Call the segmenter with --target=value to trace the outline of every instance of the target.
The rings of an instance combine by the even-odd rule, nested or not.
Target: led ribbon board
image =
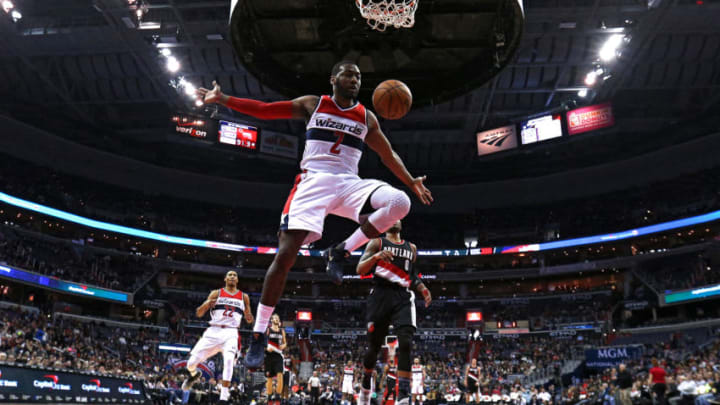
[[[600,243],[607,243],[670,230],[711,222],[720,219],[720,210],[709,213],[619,232],[549,242],[499,247],[483,247],[467,249],[418,250],[418,256],[469,256],[499,254],[507,254],[542,251]],[[127,235],[169,243],[232,251],[261,254],[274,254],[278,251],[276,247],[250,246],[174,236],[114,224],[87,218],[25,200],[0,192],[0,201],[15,206],[89,227]],[[299,255],[321,257],[322,250],[315,250],[301,249]],[[359,256],[363,252],[357,251],[351,252],[355,256]]]
[[[680,291],[671,293],[666,293],[662,295],[662,300],[663,304],[675,304],[690,301],[704,299],[720,295],[720,284],[715,285],[711,285],[689,290]]]
[[[47,289],[89,297],[126,304],[132,304],[132,296],[129,294],[87,285],[65,281],[39,274],[4,265],[0,265],[0,277],[17,281],[22,283],[36,286]]]

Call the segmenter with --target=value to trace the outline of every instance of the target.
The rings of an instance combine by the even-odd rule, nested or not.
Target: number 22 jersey
[[[211,314],[210,326],[219,326],[231,328],[239,328],[241,323],[244,306],[243,293],[239,290],[233,294],[228,293],[224,288],[222,288],[214,306],[211,311],[210,316]]]

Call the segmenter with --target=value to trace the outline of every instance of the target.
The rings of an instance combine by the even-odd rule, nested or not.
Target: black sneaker
[[[196,371],[195,375],[189,374],[189,375],[184,381],[181,387],[183,391],[187,391],[188,390],[198,381],[202,374],[199,370],[196,370]]]
[[[332,246],[325,251],[324,257],[326,261],[326,271],[330,277],[332,282],[337,285],[341,285],[343,281],[343,276],[344,274],[343,267],[348,261],[350,254],[347,250],[344,249],[344,243],[337,244],[339,245]]]
[[[251,336],[250,345],[244,359],[244,366],[250,369],[259,369],[263,364],[264,356],[267,344],[266,335],[263,333],[254,332]]]

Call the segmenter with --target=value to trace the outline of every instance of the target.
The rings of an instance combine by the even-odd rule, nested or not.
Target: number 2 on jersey
[[[342,142],[344,138],[345,133],[339,131],[335,131],[334,133],[337,137],[337,139],[333,145],[330,149],[330,152],[334,154],[339,155],[341,151],[342,150],[338,147]]]
[[[223,316],[226,317],[232,317],[234,313],[234,308],[231,306],[225,306],[225,310],[223,312]]]

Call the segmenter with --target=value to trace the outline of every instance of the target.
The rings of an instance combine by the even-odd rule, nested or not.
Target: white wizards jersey
[[[411,368],[412,376],[412,382],[415,383],[421,383],[423,380],[423,366],[421,365],[417,365],[413,364]]]
[[[344,370],[344,381],[352,381],[354,378],[354,369],[351,367],[345,367]]]
[[[362,155],[364,141],[368,131],[367,118],[367,112],[364,106],[358,102],[351,107],[343,109],[329,96],[323,95],[306,126],[306,142],[302,160],[300,166],[303,170],[336,174],[358,174],[358,164]]]
[[[212,326],[220,326],[232,328],[239,328],[241,323],[244,306],[243,293],[239,290],[234,294],[230,294],[222,287],[215,304],[210,313],[211,317],[209,324]]]

